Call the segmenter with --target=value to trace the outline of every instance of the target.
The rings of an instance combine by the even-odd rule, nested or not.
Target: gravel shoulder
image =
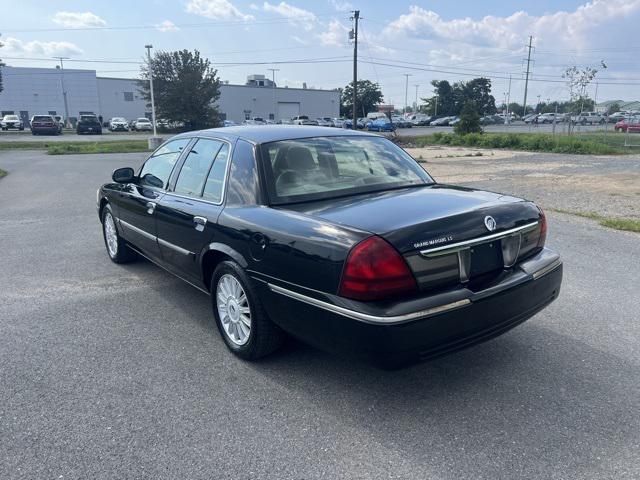
[[[438,181],[444,183],[459,184],[517,195],[536,201],[544,208],[575,212],[593,212],[603,216],[612,217],[640,218],[640,155],[613,156],[567,155],[462,148],[430,147],[426,148],[410,148],[406,151],[420,161],[426,170]]]

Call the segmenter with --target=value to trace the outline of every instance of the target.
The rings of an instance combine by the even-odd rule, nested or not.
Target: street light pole
[[[405,96],[404,111],[405,116],[407,112],[408,102],[408,80],[409,76],[412,76],[412,74],[405,74],[407,73],[403,74],[405,77]]]
[[[417,113],[418,107],[418,92],[419,84],[416,84],[414,85],[416,89],[415,99],[414,114]]]
[[[151,57],[151,49],[154,47],[150,44],[144,46],[147,50],[148,64],[148,70],[150,86],[150,92],[152,112],[153,136],[155,137],[157,136],[156,125],[155,100],[154,102],[153,76]]]
[[[272,80],[273,100],[273,117],[274,123],[276,120],[276,91],[275,76],[275,72],[280,70],[281,69],[269,68],[271,69],[266,69],[272,72]]]
[[[60,62],[61,77],[60,77],[64,103],[65,111],[65,125],[69,120],[69,113],[67,97],[67,93],[64,82],[64,74],[63,69],[64,71],[63,60],[70,57],[63,57],[52,57],[59,60]]]

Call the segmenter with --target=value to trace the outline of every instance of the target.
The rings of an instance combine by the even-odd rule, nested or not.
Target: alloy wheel
[[[247,295],[239,281],[233,275],[225,274],[219,278],[216,289],[216,305],[221,324],[228,339],[235,345],[242,346],[248,342],[251,330],[251,311]]]
[[[106,212],[104,220],[104,228],[105,236],[107,247],[109,254],[112,258],[116,256],[118,252],[118,242],[117,233],[113,217],[110,212]]]

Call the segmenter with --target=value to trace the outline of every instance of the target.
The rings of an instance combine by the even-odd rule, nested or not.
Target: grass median
[[[603,226],[615,229],[640,233],[640,220],[636,219],[612,217],[606,217],[594,212],[579,212],[560,209],[549,209],[549,210],[561,213],[573,215],[594,220]]]
[[[602,135],[559,135],[536,133],[473,133],[462,135],[451,133],[438,133],[415,137],[399,137],[399,143],[413,145],[420,147],[431,145],[437,145],[501,149],[556,153],[602,155],[640,153],[640,148],[634,147],[623,147],[624,143],[614,142],[612,138],[606,141]],[[615,133],[608,136],[613,138]]]
[[[0,170],[0,178],[1,178],[7,175],[7,172],[5,170],[1,169]]]
[[[144,152],[149,151],[147,139],[144,140],[129,140],[97,141],[93,142],[89,141],[56,141],[52,142],[40,141],[30,141],[0,142],[0,150],[46,150],[49,155],[82,154],[119,153]]]

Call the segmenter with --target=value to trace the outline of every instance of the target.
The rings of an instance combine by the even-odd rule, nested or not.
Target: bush
[[[579,154],[607,154],[634,153],[620,147],[599,143],[596,139],[571,136],[545,134],[509,133],[470,133],[464,134],[436,133],[434,134],[416,138],[411,140],[419,147],[430,145],[444,145],[517,150],[543,152]]]
[[[471,102],[466,102],[462,110],[460,116],[460,120],[454,127],[454,132],[459,135],[464,135],[472,133],[481,133],[482,129],[480,125],[480,117],[475,107]]]

